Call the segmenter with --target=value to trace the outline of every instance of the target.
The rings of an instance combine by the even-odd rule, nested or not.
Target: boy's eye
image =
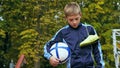
[[[78,20],[79,20],[79,18],[75,18],[73,19],[69,19],[69,21]]]
[[[75,18],[75,20],[78,20],[78,18]]]
[[[73,19],[69,19],[69,21],[73,21]]]

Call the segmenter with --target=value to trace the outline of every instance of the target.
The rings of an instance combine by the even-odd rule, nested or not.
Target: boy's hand
[[[50,60],[50,64],[55,67],[59,64],[59,60],[53,56],[51,56],[49,62]]]

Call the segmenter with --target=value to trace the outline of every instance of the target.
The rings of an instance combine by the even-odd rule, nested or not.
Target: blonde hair
[[[66,17],[67,16],[74,14],[77,14],[81,12],[79,4],[75,2],[72,2],[68,4],[64,7],[64,11]]]

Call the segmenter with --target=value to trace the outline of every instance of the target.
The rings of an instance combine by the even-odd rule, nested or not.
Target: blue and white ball
[[[54,57],[59,59],[60,64],[65,63],[70,57],[70,49],[67,44],[62,42],[58,42],[58,43],[53,44],[50,49],[50,52]]]

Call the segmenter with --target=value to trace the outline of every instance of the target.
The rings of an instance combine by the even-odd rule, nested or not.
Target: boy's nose
[[[76,22],[77,21],[73,20],[73,23],[76,24]]]

